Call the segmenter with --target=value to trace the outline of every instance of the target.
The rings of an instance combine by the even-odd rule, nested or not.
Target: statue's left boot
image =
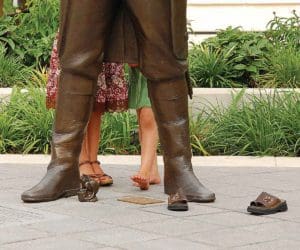
[[[149,81],[148,86],[150,98],[152,102],[152,108],[154,112],[158,127],[160,140],[164,154],[164,163],[165,167],[164,176],[164,181],[165,193],[171,195],[175,194],[181,189],[189,202],[213,202],[215,199],[215,194],[204,186],[195,175],[193,169],[191,161],[192,154],[190,144],[188,105],[188,88],[185,79],[178,79],[176,80],[161,82],[153,82]]]

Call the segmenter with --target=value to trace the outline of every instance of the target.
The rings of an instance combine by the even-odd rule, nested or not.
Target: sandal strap
[[[250,204],[251,206],[255,206],[269,208],[273,207],[281,203],[281,200],[277,197],[272,195],[265,192],[262,192],[257,198],[256,200],[251,202]]]
[[[79,167],[85,164],[90,164],[90,161],[86,160],[88,161],[84,161],[80,163],[79,162]]]

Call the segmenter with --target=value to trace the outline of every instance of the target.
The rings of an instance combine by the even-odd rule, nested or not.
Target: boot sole
[[[214,197],[215,198],[203,199],[195,197],[187,196],[186,195],[188,202],[203,203],[208,203],[213,202],[217,199]]]
[[[31,198],[22,198],[23,201],[29,203],[42,202],[46,202],[53,201],[57,200],[61,198],[67,198],[72,196],[76,196],[79,190],[79,188],[77,189],[73,189],[64,191],[63,193],[55,197],[49,198],[38,198],[38,199],[33,197]]]

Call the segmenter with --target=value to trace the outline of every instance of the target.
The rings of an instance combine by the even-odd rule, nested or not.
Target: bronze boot
[[[83,80],[77,82],[71,74],[64,74],[59,81],[64,84],[60,84],[58,94],[55,122],[53,127],[52,148],[52,158],[47,170],[47,172],[43,179],[35,186],[29,190],[23,193],[21,197],[24,202],[41,202],[50,201],[65,197],[76,195],[80,187],[80,180],[78,164],[79,155],[81,150],[81,146],[85,129],[89,118],[93,102],[91,83]]]
[[[165,193],[171,195],[176,193],[180,189],[182,190],[188,201],[195,202],[211,202],[215,200],[215,194],[202,185],[194,173],[191,162],[192,153],[191,153],[189,129],[188,104],[188,88],[185,79],[162,82],[149,82],[148,86],[149,90],[149,94],[152,102],[152,106],[157,122],[161,144],[164,152],[164,160],[165,170],[164,177]]]

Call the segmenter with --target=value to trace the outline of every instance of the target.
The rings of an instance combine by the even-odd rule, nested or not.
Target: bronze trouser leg
[[[181,188],[189,201],[204,202],[214,201],[216,195],[203,186],[194,174],[191,162],[191,152],[189,134],[188,101],[188,90],[185,76],[187,69],[187,64],[186,60],[187,54],[186,19],[186,0],[154,0],[150,1],[144,0],[127,0],[127,5],[135,22],[135,26],[138,36],[138,41],[140,48],[140,67],[145,76],[149,79],[148,83],[149,93],[157,123],[161,142],[164,152],[165,174],[164,179],[165,191],[168,195],[176,192]]]
[[[114,16],[115,5],[118,1],[108,0],[103,0],[99,1],[93,0],[85,1],[63,0],[61,3],[61,19],[59,45],[59,49],[61,72],[59,86],[55,121],[53,129],[52,148],[52,158],[45,176],[39,184],[22,194],[22,199],[27,202],[37,202],[54,200],[64,196],[76,195],[79,188],[79,177],[78,160],[81,148],[83,137],[92,108],[94,93],[102,57],[106,34],[109,33],[109,28]]]

